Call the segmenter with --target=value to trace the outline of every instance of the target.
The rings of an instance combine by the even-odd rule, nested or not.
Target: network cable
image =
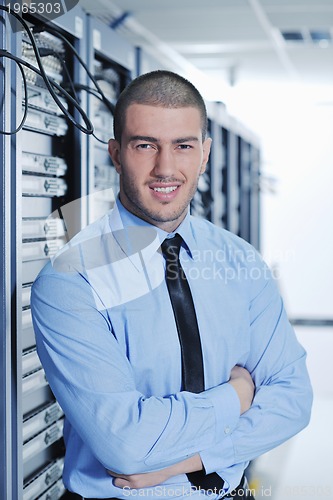
[[[76,100],[62,87],[58,83],[52,79],[49,80],[50,85],[54,87],[71,103],[76,107],[87,124],[87,128],[84,127],[76,121],[68,112],[65,108],[60,101],[62,107],[66,112],[65,114],[67,118],[69,118],[72,123],[83,132],[87,134],[93,134],[94,130],[93,126],[91,122]],[[10,59],[14,61],[20,66],[24,66],[35,72],[35,73],[43,78],[43,73],[31,64],[5,50],[0,50],[0,57],[6,58]],[[27,90],[25,93],[25,106],[27,109]],[[14,131],[9,133],[14,135]],[[26,117],[26,112],[24,112],[24,116]],[[20,124],[21,129],[23,125]]]
[[[20,71],[22,77],[23,85],[25,100],[25,104],[24,109],[23,116],[20,123],[16,129],[12,131],[4,131],[0,130],[0,134],[5,135],[13,135],[19,132],[23,127],[25,123],[27,117],[28,111],[27,100],[28,102],[28,93],[27,82],[25,74],[22,65],[20,61],[15,61]],[[6,52],[1,50],[0,53],[0,57],[3,57],[2,52]]]
[[[78,83],[74,83],[74,89],[76,90],[85,91],[95,97],[104,104],[105,104],[105,100],[103,99],[98,91],[86,85]],[[92,135],[97,141],[103,144],[108,144],[108,141],[105,141],[97,136],[95,132]]]
[[[28,25],[22,17],[11,10],[8,7],[0,6],[0,10],[3,10],[17,19],[23,27],[27,34],[30,40],[39,69],[5,50],[0,50],[0,57],[8,58],[14,60],[19,65],[20,71],[24,69],[21,66],[26,66],[37,74],[41,76],[51,96],[68,120],[77,128],[81,131],[87,134],[93,134],[94,128],[91,122],[86,114],[75,98],[74,98],[64,89],[59,85],[53,79],[48,77],[44,69],[39,49],[38,48],[33,35],[30,30]],[[75,120],[75,119],[68,111],[52,88],[55,87],[78,111],[82,118],[86,126],[85,127]],[[25,110],[23,118],[18,128],[19,130],[23,127],[28,109]],[[0,132],[10,136],[18,131],[17,130],[10,132]],[[25,90],[25,106],[27,109],[27,93]],[[23,82],[26,82],[25,76]]]
[[[57,35],[60,39],[64,41],[64,42],[72,52],[85,70],[91,81],[92,81],[101,97],[101,99],[113,116],[115,106],[105,95],[103,91],[99,85],[97,80],[93,74],[92,74],[87,65],[81,57],[73,45],[69,41],[66,37],[59,33],[57,29],[52,27],[53,26],[48,26],[47,29]],[[33,32],[39,32],[45,28],[38,26],[33,28]]]

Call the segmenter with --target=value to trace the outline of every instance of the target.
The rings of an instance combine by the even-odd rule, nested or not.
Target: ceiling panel
[[[283,12],[268,13],[268,17],[273,25],[283,29],[291,29],[300,28],[304,26],[311,28],[324,28],[328,27],[333,26],[333,9],[327,10],[311,12],[288,12],[288,16]]]
[[[332,0],[260,0],[260,3],[265,9],[274,8],[282,10],[297,10],[295,9],[302,10],[308,9],[315,10],[319,10],[324,7],[325,8],[333,8]]]
[[[167,2],[160,0],[80,0],[80,4],[90,12],[98,12],[107,24],[127,11],[131,14],[118,31],[133,43],[148,48],[157,59],[168,56],[172,58],[172,53],[177,54],[178,65],[183,60],[185,65],[189,62],[207,75],[217,75],[229,82],[239,83],[247,80],[266,80],[275,78],[279,81],[301,81],[305,83],[333,83],[333,63],[332,44],[327,47],[312,43],[309,32],[310,29],[328,29],[333,38],[333,0],[204,0],[171,0]],[[305,42],[297,44],[286,42],[280,31],[303,30],[307,37]],[[171,48],[169,54],[165,47]]]
[[[333,79],[333,49],[326,50],[322,50],[314,48],[310,48],[305,51],[290,51],[290,57],[302,81],[311,84],[323,84],[332,85]],[[311,64],[309,64],[309,59],[311,60]]]
[[[147,28],[154,26],[154,30],[161,39],[171,44],[179,44],[180,42],[201,43],[210,43],[216,41],[244,41],[253,39],[260,40],[265,39],[266,35],[253,13],[250,9],[243,9],[235,15],[235,11],[227,9],[223,11],[220,9],[211,9],[209,12],[188,14],[180,12],[179,17],[175,17],[173,13],[166,14],[158,20],[153,18],[153,15],[147,15],[142,19],[138,17],[139,21]],[[186,18],[186,22],[184,26],[184,18]]]
[[[128,9],[136,20],[146,28],[150,29],[164,41],[171,43],[176,43],[188,41],[194,42],[221,40],[234,40],[239,39],[244,40],[255,37],[260,39],[265,35],[256,17],[247,1],[241,1],[237,7],[234,3],[231,7],[229,2],[223,2],[207,1],[204,9],[201,2],[192,2],[192,7],[188,8],[181,2],[168,2],[167,6],[153,0],[146,0],[143,5],[137,3],[134,9]],[[122,0],[115,0],[113,3],[123,10],[128,10]],[[127,0],[129,4],[134,3]],[[176,6],[172,8],[172,3]]]
[[[248,0],[205,0],[204,5],[202,0],[181,0],[181,4],[179,0],[169,0],[166,2],[163,0],[117,0],[111,2],[127,11],[132,11],[133,13],[151,11],[156,11],[160,12],[167,11],[172,11],[176,14],[180,6],[190,12],[195,10],[204,11],[213,8],[226,8],[231,7],[235,8],[248,6]]]
[[[274,52],[258,52],[251,54],[245,59],[238,60],[234,59],[232,64],[228,67],[231,71],[231,76],[235,79],[235,83],[237,83],[244,78],[250,79],[252,81],[259,78],[262,79],[271,80],[277,76],[279,80],[285,78],[285,70],[282,63]],[[218,61],[216,65],[218,69]]]

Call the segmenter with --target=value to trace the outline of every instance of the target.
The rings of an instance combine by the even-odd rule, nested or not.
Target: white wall
[[[265,84],[235,89],[233,100],[227,107],[261,136],[263,153],[263,172],[277,179],[277,195],[263,194],[262,213],[262,252],[267,262],[278,270],[280,287],[290,317],[319,318],[333,318],[333,95],[325,95],[326,89],[310,89],[300,87]],[[281,446],[262,456],[254,462],[254,477],[260,486],[255,497],[259,500],[269,497],[273,500],[312,500],[322,498],[333,499],[333,491],[330,480],[332,465],[331,457],[333,441],[329,416],[333,408],[333,391],[330,370],[333,345],[333,328],[322,328],[296,327],[296,335],[308,353],[307,362],[315,397],[310,425],[302,432]]]
[[[258,84],[235,88],[233,97],[228,104],[229,112],[235,115],[258,133],[262,140],[263,162],[263,173],[276,178],[276,195],[264,193],[262,199],[262,252],[265,259],[276,271],[280,279],[280,286],[288,312],[291,317],[326,317],[333,318],[333,98],[332,91],[325,88],[316,89],[293,85],[285,86],[268,83],[263,85]]]

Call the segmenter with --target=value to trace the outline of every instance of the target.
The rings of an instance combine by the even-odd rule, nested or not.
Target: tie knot
[[[168,260],[172,259],[174,260],[179,258],[180,249],[182,242],[183,241],[181,236],[177,233],[174,237],[170,238],[166,238],[163,242],[161,246],[163,254],[167,261]]]

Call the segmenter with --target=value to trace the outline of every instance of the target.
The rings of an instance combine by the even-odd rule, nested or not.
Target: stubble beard
[[[121,192],[124,195],[125,199],[120,198],[125,207],[136,216],[153,224],[156,223],[166,223],[175,221],[180,218],[183,214],[187,212],[188,207],[196,192],[198,184],[198,178],[191,188],[185,200],[177,207],[172,211],[166,214],[165,215],[162,207],[160,211],[149,209],[141,198],[141,195],[135,184],[123,173],[122,173],[120,178]],[[167,206],[171,202],[166,201],[164,202],[160,202],[162,206]],[[163,181],[166,182],[170,182],[170,179]],[[161,185],[164,183],[161,180]]]

